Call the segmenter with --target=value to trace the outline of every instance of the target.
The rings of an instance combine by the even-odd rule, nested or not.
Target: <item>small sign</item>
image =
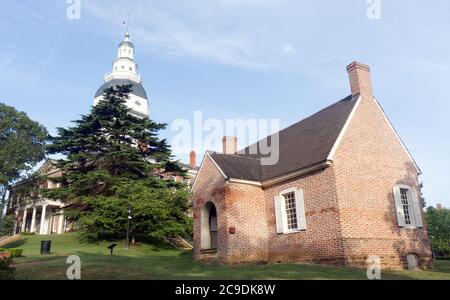
[[[110,249],[110,254],[112,257],[113,253],[114,248],[118,245],[116,244],[112,244],[106,248]]]

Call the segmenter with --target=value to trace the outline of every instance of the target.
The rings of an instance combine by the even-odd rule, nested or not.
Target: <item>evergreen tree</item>
[[[186,185],[162,178],[162,174],[185,176],[184,172],[177,163],[171,160],[171,152],[166,140],[158,138],[158,132],[165,128],[166,124],[158,124],[146,118],[139,118],[132,115],[126,105],[126,101],[131,90],[132,85],[107,88],[100,103],[91,109],[90,113],[81,117],[72,128],[58,128],[58,136],[52,137],[47,149],[48,154],[56,154],[65,155],[64,159],[58,160],[57,165],[62,171],[62,177],[57,180],[61,183],[60,189],[48,190],[44,193],[51,198],[63,200],[68,206],[67,215],[77,220],[80,231],[87,237],[94,239],[117,238],[125,233],[129,207],[133,218],[129,225],[133,234],[143,234],[149,237],[158,238],[176,235],[184,235],[190,232],[189,220],[186,215],[188,194]]]

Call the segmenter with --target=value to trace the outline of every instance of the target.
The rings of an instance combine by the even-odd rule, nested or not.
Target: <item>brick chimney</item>
[[[189,155],[190,166],[193,170],[194,169],[197,167],[196,160],[196,152],[193,150],[192,150]]]
[[[372,87],[370,71],[370,66],[366,65],[359,62],[354,62],[347,66],[347,71],[349,75],[350,84],[352,96],[355,96],[359,94],[363,97],[368,97],[371,99],[373,96],[372,91]]]
[[[223,139],[223,153],[225,154],[232,155],[237,153],[237,137],[225,136]]]

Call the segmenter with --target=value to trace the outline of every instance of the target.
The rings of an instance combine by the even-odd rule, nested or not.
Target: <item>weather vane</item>
[[[130,20],[130,16],[128,13],[127,21],[123,21],[123,25],[127,26],[126,27],[126,32],[129,33],[129,26]]]

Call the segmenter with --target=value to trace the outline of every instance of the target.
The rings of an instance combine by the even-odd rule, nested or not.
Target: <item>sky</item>
[[[234,119],[279,120],[282,129],[351,94],[345,66],[356,60],[370,64],[375,95],[423,172],[424,193],[428,206],[441,203],[450,208],[450,198],[447,192],[450,181],[450,59],[449,18],[450,2],[446,0],[422,1],[352,0],[344,1],[322,0],[179,0],[163,1],[141,0],[0,0],[0,46],[0,101],[27,113],[30,117],[44,125],[54,135],[56,127],[67,127],[82,114],[88,113],[95,94],[116,55],[118,43],[122,40],[125,29],[122,23],[130,15],[130,34],[136,48],[136,57],[150,101],[151,119],[169,124],[168,129],[161,134],[170,141],[176,133],[171,131],[170,124],[179,119],[194,120],[194,111],[201,111],[204,119]],[[179,153],[178,158],[187,162],[187,153]]]

